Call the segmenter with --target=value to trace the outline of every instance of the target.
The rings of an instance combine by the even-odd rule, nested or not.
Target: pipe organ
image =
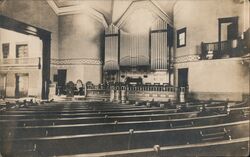
[[[121,31],[120,30],[121,34],[121,40],[120,58],[120,66],[132,67],[143,66],[148,66],[149,64],[149,47],[148,49],[149,42],[149,38],[147,35],[141,34],[131,34]]]
[[[150,60],[151,58],[151,68],[152,70],[163,69],[167,70],[169,62],[168,57],[169,56],[168,47],[167,35],[168,33],[166,27],[167,29],[167,24],[166,22],[161,20],[157,20],[153,26],[152,25],[150,32],[151,44],[150,48],[151,54]]]
[[[150,73],[158,70],[165,71],[169,78],[168,80],[170,84],[171,76],[171,62],[173,59],[173,55],[171,51],[173,46],[173,28],[165,21],[161,19],[157,19],[153,24],[149,30],[145,33],[133,33],[124,31],[122,28],[118,28],[112,24],[105,30],[105,55],[104,70],[106,74],[108,73],[113,74],[116,70],[116,81],[120,81],[119,77],[120,79],[121,69],[124,73],[124,69],[128,70],[131,69],[133,73],[135,69],[143,69],[146,73]],[[121,76],[124,78],[123,73]]]
[[[111,24],[105,31],[105,59],[104,70],[107,71],[114,71],[119,70],[119,37],[119,33],[120,35],[118,28]]]

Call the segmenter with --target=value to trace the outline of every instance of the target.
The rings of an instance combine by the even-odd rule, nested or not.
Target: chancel
[[[45,157],[49,156],[64,157],[88,157],[92,156],[119,157],[135,157],[196,156],[249,156],[250,64],[250,0],[204,0],[200,1],[188,0],[8,0],[0,0],[0,157]]]

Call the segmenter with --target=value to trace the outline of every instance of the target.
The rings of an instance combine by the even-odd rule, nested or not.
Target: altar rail
[[[86,98],[89,99],[94,99],[101,100],[108,99],[111,101],[123,101],[123,102],[127,100],[138,101],[161,101],[165,102],[171,100],[177,100],[178,94],[182,92],[183,93],[185,93],[185,89],[184,87],[178,88],[173,86],[165,85],[132,85],[118,84],[116,85],[90,85],[86,86]]]

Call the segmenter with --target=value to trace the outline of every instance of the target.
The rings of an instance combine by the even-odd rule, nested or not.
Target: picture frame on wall
[[[177,31],[177,48],[178,48],[186,46],[186,27],[178,30]]]

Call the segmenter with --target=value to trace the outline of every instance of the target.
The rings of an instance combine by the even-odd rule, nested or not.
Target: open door
[[[3,97],[7,96],[6,95],[6,84],[7,76],[4,74],[0,74],[0,98]]]
[[[67,70],[65,69],[58,69],[57,81],[58,85],[57,83],[58,86],[57,87],[59,91],[59,94],[63,94],[64,92],[65,87],[66,83]]]
[[[29,83],[28,76],[29,78],[28,74],[16,74],[15,81],[16,79],[15,83],[16,81],[15,92],[15,97],[18,98],[23,97],[27,97],[28,95],[28,85]]]
[[[178,87],[187,87],[188,85],[188,68],[184,68],[182,69],[178,69]]]
[[[238,29],[236,24],[234,23],[232,23],[228,25],[227,28],[227,40],[232,40],[237,38],[238,33]]]

